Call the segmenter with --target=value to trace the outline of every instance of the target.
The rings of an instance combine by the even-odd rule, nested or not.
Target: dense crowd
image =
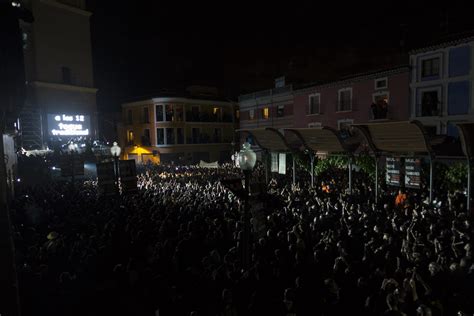
[[[15,233],[16,258],[23,315],[260,315],[453,315],[474,312],[474,302],[471,219],[463,207],[463,196],[439,192],[436,203],[430,204],[414,193],[408,193],[401,203],[395,204],[395,194],[386,193],[375,205],[369,180],[356,172],[353,195],[346,194],[346,173],[334,171],[319,176],[316,187],[311,188],[306,179],[300,179],[298,185],[292,185],[288,177],[272,178],[267,190],[252,199],[251,267],[245,270],[242,260],[243,203],[219,181],[224,178],[240,176],[240,171],[230,166],[213,169],[193,167],[155,166],[146,168],[138,177],[138,194],[119,197],[97,197],[96,182],[87,182],[75,189],[58,183],[21,189],[12,207],[12,217]],[[254,181],[262,181],[264,174],[260,167],[254,173]]]

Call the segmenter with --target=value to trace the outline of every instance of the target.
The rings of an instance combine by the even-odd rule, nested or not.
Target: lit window
[[[236,119],[240,119],[240,112],[241,111],[237,110],[235,112],[235,117]]]
[[[132,130],[128,131],[128,133],[127,138],[129,143],[132,143],[134,140],[134,135]]]
[[[262,118],[264,119],[268,119],[269,117],[269,109],[270,108],[266,107],[262,109]]]

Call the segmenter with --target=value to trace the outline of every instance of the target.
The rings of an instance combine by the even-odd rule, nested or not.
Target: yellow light
[[[270,108],[267,107],[263,108],[263,117],[264,119],[268,119],[269,117],[269,109]]]

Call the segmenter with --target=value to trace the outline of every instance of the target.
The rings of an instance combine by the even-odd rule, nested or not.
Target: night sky
[[[98,110],[118,110],[122,101],[135,97],[154,94],[163,89],[180,89],[192,84],[210,85],[218,87],[223,94],[235,99],[239,94],[272,87],[274,77],[285,75],[293,82],[307,82],[332,79],[344,75],[389,67],[402,63],[409,63],[405,53],[410,49],[419,47],[448,34],[467,31],[474,28],[471,11],[465,3],[439,5],[434,1],[423,3],[417,2],[381,1],[376,5],[369,7],[360,2],[349,4],[333,1],[334,5],[322,5],[320,1],[302,3],[290,2],[260,4],[222,1],[219,5],[176,1],[166,4],[161,1],[129,1],[125,4],[117,5],[118,1],[100,0],[89,0],[88,5],[93,14],[91,21],[95,78],[95,84],[98,89]],[[405,37],[405,50],[400,47],[400,40]]]

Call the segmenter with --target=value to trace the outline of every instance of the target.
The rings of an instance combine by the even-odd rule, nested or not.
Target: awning
[[[288,152],[292,150],[292,149],[282,134],[276,129],[266,127],[268,128],[258,128],[249,130],[241,129],[235,131],[240,133],[249,134],[253,138],[258,146],[263,149],[268,151],[275,152]]]
[[[344,142],[337,131],[329,127],[322,127],[320,128],[304,128],[288,129],[284,129],[285,133],[285,138],[290,137],[290,135],[295,135],[302,143],[305,149],[312,151],[315,153],[319,153],[323,152],[328,153],[348,153],[349,149]]]
[[[429,141],[429,137],[422,124],[418,121],[403,121],[401,122],[390,122],[363,124],[353,124],[351,126],[359,130],[365,138],[373,152],[380,154],[384,153],[391,154],[423,154],[434,155]]]

